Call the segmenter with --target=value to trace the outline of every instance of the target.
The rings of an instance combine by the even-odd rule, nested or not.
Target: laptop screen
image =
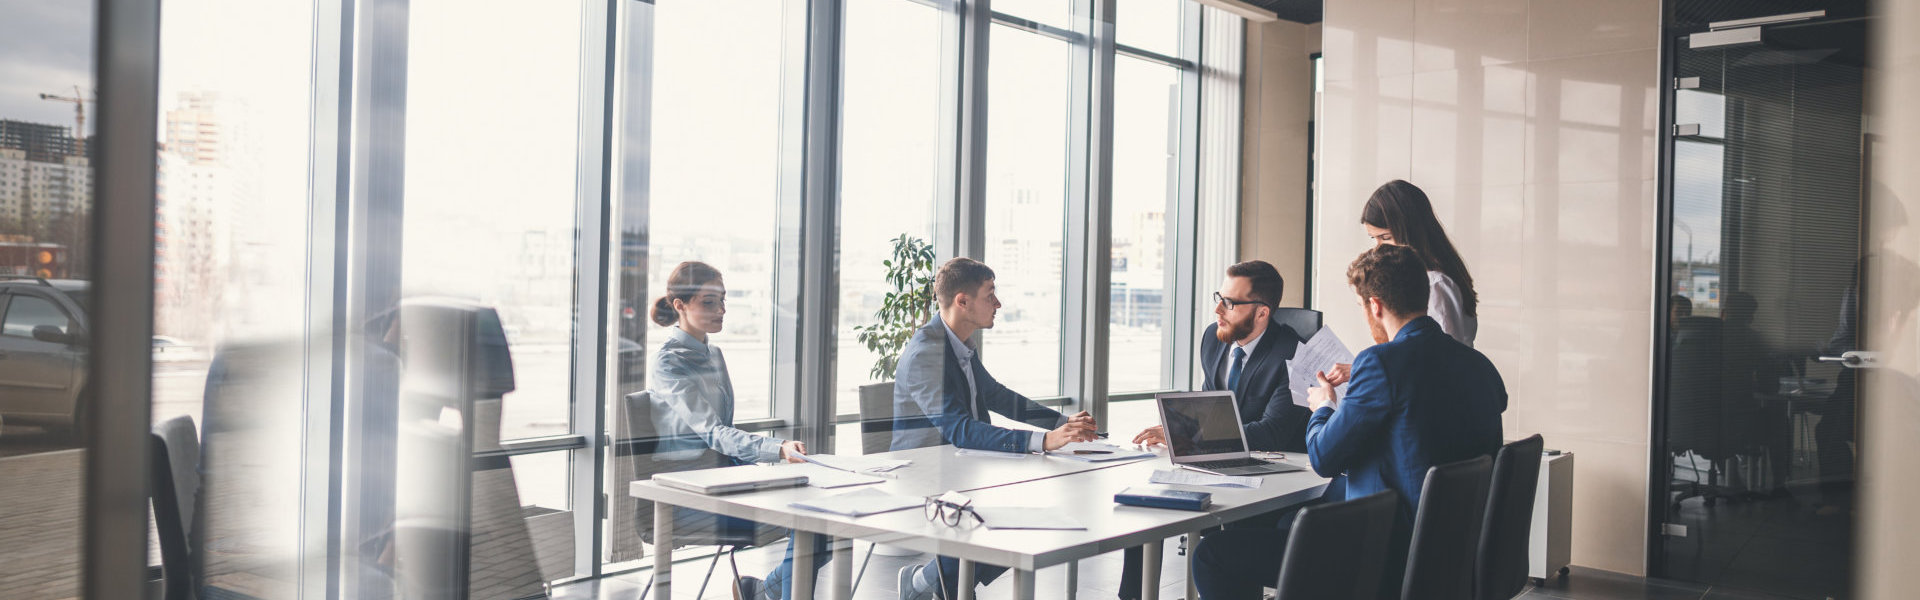
[[[1241,426],[1231,392],[1220,391],[1162,395],[1160,401],[1163,422],[1165,426],[1169,448],[1174,457],[1184,457],[1246,452]]]

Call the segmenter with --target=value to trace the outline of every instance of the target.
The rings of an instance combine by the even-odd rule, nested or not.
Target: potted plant
[[[934,249],[930,243],[903,233],[892,240],[892,257],[882,263],[886,270],[885,278],[891,289],[874,315],[879,322],[855,328],[857,338],[866,348],[879,356],[870,372],[871,378],[890,382],[894,378],[900,353],[915,331],[929,320],[933,313]]]

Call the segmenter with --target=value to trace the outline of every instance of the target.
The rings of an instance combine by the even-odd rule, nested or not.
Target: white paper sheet
[[[886,472],[911,464],[911,460],[893,459],[884,459],[865,456],[849,456],[826,454],[810,454],[802,456],[805,461],[828,468],[851,472]]]
[[[1163,469],[1153,471],[1149,482],[1159,484],[1175,484],[1226,487],[1234,487],[1254,489],[1259,488],[1263,479],[1259,477],[1243,476],[1226,476],[1199,472],[1186,469]]]
[[[1291,392],[1295,403],[1300,406],[1308,406],[1309,388],[1317,385],[1316,373],[1323,371],[1331,372],[1336,364],[1351,364],[1354,356],[1337,336],[1330,327],[1323,327],[1313,337],[1298,346],[1292,359],[1288,361],[1288,373]],[[1342,384],[1336,388],[1336,396],[1344,396],[1347,385]]]
[[[804,509],[856,517],[895,511],[921,506],[926,501],[922,498],[889,494],[874,488],[867,488],[856,491],[803,501],[793,502],[791,506]]]
[[[986,527],[993,530],[1012,529],[1041,530],[1086,530],[1085,526],[1070,513],[1056,508],[1046,507],[976,507],[972,509],[984,519]]]
[[[1104,462],[1141,459],[1157,456],[1152,452],[1125,448],[1105,442],[1071,442],[1061,448],[1046,452],[1050,456],[1087,462]]]
[[[854,473],[828,468],[820,465],[807,463],[793,464],[776,465],[776,468],[787,469],[800,472],[808,477],[808,486],[819,488],[836,488],[870,484],[882,482],[883,478],[866,474]]]
[[[971,456],[1010,459],[1023,459],[1033,455],[1026,453],[1013,453],[974,449],[961,448],[956,450],[955,454],[958,456]]]

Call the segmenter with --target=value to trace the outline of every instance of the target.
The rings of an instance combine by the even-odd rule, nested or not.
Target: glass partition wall
[[[627,495],[628,484],[670,464],[766,460],[760,435],[803,442],[812,453],[860,454],[887,450],[891,407],[899,337],[933,314],[924,285],[945,259],[970,255],[995,269],[1004,308],[979,357],[1010,389],[1060,410],[1103,413],[1108,401],[1175,387],[1189,372],[1192,282],[1194,184],[1201,7],[1171,0],[970,3],[942,0],[582,0],[552,4],[418,0],[322,0],[273,6],[178,0],[150,20],[160,37],[155,79],[152,268],[152,316],[151,439],[130,442],[167,461],[139,461],[153,482],[152,578],[246,597],[537,597],[551,584],[639,568],[652,553],[650,510]],[[46,101],[7,125],[0,191],[18,188],[15,222],[43,227],[5,244],[66,244],[48,281],[88,279],[84,239],[59,238],[67,228],[86,232],[86,211],[43,211],[56,192],[85,197],[86,140],[43,109],[73,106]],[[86,411],[45,422],[0,406],[0,448],[15,456],[71,456],[66,475],[81,474]],[[35,290],[0,290],[6,337],[53,338],[58,324]],[[725,424],[758,455],[718,454],[676,433]],[[77,550],[51,550],[76,559],[48,585],[79,586]],[[87,291],[52,285],[79,307],[88,310]],[[1207,19],[1238,34],[1239,20],[1220,13]],[[75,102],[92,111],[84,77]],[[6,490],[28,480],[0,470]],[[696,406],[692,393],[726,400]]]

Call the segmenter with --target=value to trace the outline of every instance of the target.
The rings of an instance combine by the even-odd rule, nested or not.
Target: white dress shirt
[[[1464,304],[1460,290],[1453,280],[1441,271],[1428,271],[1430,287],[1430,296],[1427,314],[1439,323],[1442,329],[1452,337],[1471,348],[1477,333],[1477,317],[1464,314]]]

